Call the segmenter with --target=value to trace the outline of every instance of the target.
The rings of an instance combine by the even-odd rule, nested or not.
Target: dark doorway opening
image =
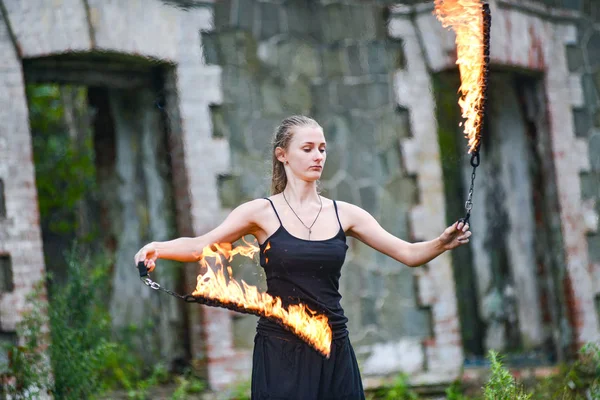
[[[23,62],[30,116],[45,261],[52,278],[48,286],[50,297],[69,279],[67,257],[88,257],[107,265],[107,292],[104,299],[109,310],[115,334],[123,340],[129,340],[150,365],[159,361],[174,365],[189,359],[185,307],[174,299],[145,295],[132,261],[136,250],[151,240],[169,240],[178,234],[172,172],[169,107],[176,107],[176,102],[167,106],[167,78],[172,72],[172,66],[139,57],[105,53],[63,54]],[[183,271],[179,265],[166,262],[163,269],[155,275],[164,284],[177,289],[183,285]],[[70,252],[77,242],[77,253]]]
[[[569,332],[565,332],[566,305],[565,292],[562,286],[565,265],[562,244],[558,199],[555,183],[542,77],[517,71],[494,70],[490,82],[485,127],[482,134],[481,163],[476,175],[471,224],[473,235],[470,245],[456,250],[452,255],[466,365],[481,365],[490,349],[506,353],[506,361],[513,365],[538,365],[557,362],[568,354]],[[472,170],[464,136],[459,124],[461,120],[457,91],[460,84],[458,71],[447,71],[434,76],[439,133],[447,206],[447,222],[451,223],[463,215]]]

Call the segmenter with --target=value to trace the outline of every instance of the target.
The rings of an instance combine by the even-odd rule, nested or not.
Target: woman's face
[[[321,177],[326,157],[326,143],[322,128],[318,126],[303,126],[294,128],[292,140],[290,142],[287,150],[280,152],[278,159],[284,163],[288,179],[291,172],[297,178],[307,181],[316,181]]]

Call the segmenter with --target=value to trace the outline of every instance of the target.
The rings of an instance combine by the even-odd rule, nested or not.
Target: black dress
[[[340,303],[339,282],[341,268],[344,262],[347,249],[346,237],[341,225],[335,201],[334,206],[340,228],[336,236],[326,240],[304,240],[291,235],[284,227],[271,200],[268,198],[281,225],[260,247],[260,262],[266,273],[268,294],[281,298],[284,305],[303,303],[311,309],[326,315],[333,333],[330,357],[327,359],[297,337],[270,320],[260,318],[257,327],[253,358],[252,383],[252,399],[321,400],[360,400],[365,399],[359,369],[346,326],[347,321]]]

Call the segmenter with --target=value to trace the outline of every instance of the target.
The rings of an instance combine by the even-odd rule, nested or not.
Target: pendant
[[[308,234],[308,238],[310,241],[310,238],[312,231],[310,228]]]

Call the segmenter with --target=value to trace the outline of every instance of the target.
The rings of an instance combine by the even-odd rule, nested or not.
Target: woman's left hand
[[[449,227],[440,235],[439,240],[444,250],[451,250],[465,244],[469,242],[469,238],[471,235],[471,231],[469,231],[469,223],[457,222]]]

